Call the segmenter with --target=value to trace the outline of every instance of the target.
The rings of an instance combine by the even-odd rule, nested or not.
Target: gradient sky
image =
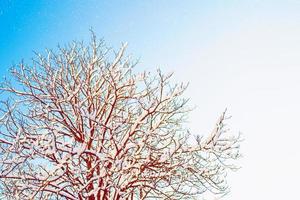
[[[65,44],[75,39],[88,41],[91,26],[99,38],[104,38],[108,46],[118,48],[122,42],[129,42],[128,53],[141,60],[138,69],[154,70],[159,67],[165,72],[174,71],[176,80],[191,83],[186,93],[191,99],[191,104],[198,107],[190,114],[190,127],[194,133],[208,133],[220,113],[227,107],[232,118],[228,123],[233,133],[242,132],[245,140],[242,144],[242,152],[245,156],[240,161],[241,169],[236,173],[230,174],[228,178],[231,192],[224,200],[241,200],[264,199],[280,200],[285,199],[299,199],[298,184],[300,177],[300,163],[299,148],[300,130],[298,129],[300,117],[300,0],[229,0],[161,1],[157,0],[141,1],[134,0],[128,1],[77,1],[39,0],[16,1],[0,0],[0,76],[6,75],[9,68],[23,59],[29,63],[34,51],[42,52],[46,48],[55,48],[58,44]]]

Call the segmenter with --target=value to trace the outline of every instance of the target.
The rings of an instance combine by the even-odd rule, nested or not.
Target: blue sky
[[[164,71],[174,71],[176,81],[191,82],[186,94],[191,98],[191,104],[198,107],[190,114],[190,127],[194,133],[208,133],[218,116],[227,107],[229,113],[234,117],[228,122],[233,134],[241,131],[245,140],[242,145],[243,158],[240,162],[242,169],[228,177],[232,192],[225,199],[237,200],[268,199],[276,200],[289,199],[298,199],[298,182],[300,178],[299,135],[300,91],[300,0],[234,0],[218,1],[214,0],[162,1],[155,0],[143,1],[134,0],[130,1],[44,1],[13,1],[1,0],[0,5],[0,75],[3,76],[12,64],[24,59],[29,63],[34,51],[42,52],[46,48],[55,48],[58,44],[65,44],[75,39],[88,41],[90,35],[88,30],[92,27],[99,38],[104,38],[108,46],[118,48],[122,42],[129,42],[128,52],[135,58],[140,58],[140,63],[137,67],[141,69],[153,70],[159,67]]]
[[[45,48],[54,48],[58,43],[63,44],[75,39],[80,40],[87,40],[89,36],[89,29],[92,27],[99,37],[103,37],[108,44],[116,48],[124,41],[129,42],[129,51],[137,57],[146,57],[144,61],[150,64],[159,64],[151,60],[153,59],[157,60],[157,56],[165,54],[162,58],[168,56],[167,60],[173,59],[173,54],[179,53],[186,49],[190,49],[191,45],[205,46],[216,37],[224,31],[231,29],[233,24],[244,19],[235,16],[239,14],[239,6],[243,9],[246,5],[235,4],[233,0],[226,3],[219,1],[190,1],[186,3],[182,1],[87,1],[82,2],[66,0],[67,1],[34,1],[30,0],[26,1],[13,1],[3,0],[0,4],[0,67],[6,69],[11,63],[15,63],[22,59],[27,59],[33,56],[32,51],[41,51]]]

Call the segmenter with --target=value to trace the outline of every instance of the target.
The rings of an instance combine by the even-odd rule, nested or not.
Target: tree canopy
[[[7,100],[2,100],[0,108],[0,196],[10,199],[66,199],[70,200],[83,199],[96,200],[143,199],[192,199],[208,190],[214,193],[227,193],[226,174],[229,169],[235,169],[231,162],[239,157],[239,137],[227,135],[227,130],[224,124],[226,117],[225,112],[220,116],[212,132],[206,136],[196,136],[194,142],[190,142],[193,138],[184,124],[189,111],[188,102],[182,95],[186,88],[186,84],[171,84],[172,74],[142,72],[137,74],[134,70],[135,63],[124,53],[126,45],[122,46],[119,51],[115,52],[108,48],[93,35],[89,44],[74,42],[55,51],[47,50],[45,55],[37,54],[32,65],[20,64],[11,70],[12,81],[4,80],[1,85],[2,96],[8,96]]]

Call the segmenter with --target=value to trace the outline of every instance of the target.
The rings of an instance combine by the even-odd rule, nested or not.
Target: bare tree
[[[125,44],[116,54],[99,42],[93,34],[90,44],[75,42],[55,52],[48,50],[46,56],[37,55],[31,67],[22,63],[11,70],[13,81],[5,80],[1,86],[2,96],[9,95],[8,99],[1,102],[0,135],[0,196],[9,199],[66,199],[70,200],[81,199],[97,200],[142,199],[192,199],[208,190],[214,193],[224,193],[228,190],[225,178],[228,169],[234,169],[230,162],[239,156],[239,137],[223,136],[226,131],[224,127],[225,113],[219,118],[212,133],[205,138],[197,136],[193,145],[190,139],[190,135],[184,125],[189,108],[187,106],[188,99],[181,98],[186,86],[182,84],[170,84],[171,74],[165,75],[159,71],[154,74],[133,72],[134,63],[124,55]]]

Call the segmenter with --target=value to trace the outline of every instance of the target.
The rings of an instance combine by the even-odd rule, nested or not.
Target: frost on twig
[[[211,134],[206,137],[197,137],[197,145],[188,144],[189,133],[183,126],[188,111],[187,100],[181,97],[187,85],[181,84],[173,85],[169,83],[173,74],[165,75],[159,71],[155,74],[145,73],[135,74],[132,68],[134,64],[124,56],[125,46],[113,58],[103,44],[93,37],[89,46],[79,43],[74,43],[56,53],[47,50],[47,56],[38,55],[31,67],[21,64],[12,71],[13,85],[6,81],[1,86],[1,91],[9,94],[11,100],[1,102],[0,111],[0,195],[8,199],[91,199],[191,199],[207,191],[223,194],[227,192],[226,175],[228,169],[234,169],[231,161],[239,156],[239,137],[228,137],[224,127],[225,111],[221,116]]]

